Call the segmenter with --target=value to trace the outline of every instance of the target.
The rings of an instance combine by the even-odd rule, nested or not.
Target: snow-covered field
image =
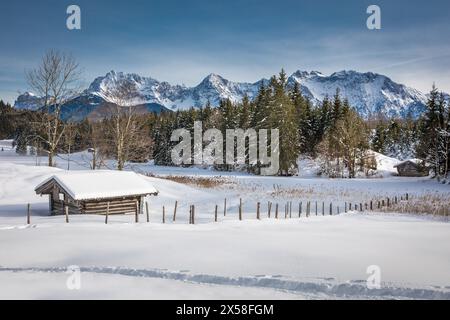
[[[155,175],[147,178],[160,192],[157,197],[149,197],[150,224],[142,217],[137,225],[133,216],[111,216],[106,226],[103,216],[71,216],[69,225],[61,216],[48,217],[48,198],[35,195],[34,186],[61,169],[45,167],[45,159],[16,155],[8,141],[2,141],[0,156],[0,298],[50,299],[85,298],[190,299],[318,299],[439,298],[450,299],[450,225],[446,219],[395,213],[343,213],[344,202],[361,202],[383,196],[408,194],[450,196],[450,186],[439,184],[426,178],[399,178],[383,174],[384,178],[344,180],[313,177],[313,164],[299,177],[258,177],[245,174],[220,173],[203,169],[159,167],[149,164],[134,165],[134,171]],[[340,215],[298,216],[299,201],[333,202],[334,207],[340,206]],[[221,176],[219,184],[209,188],[182,184],[157,176],[183,175],[195,178]],[[65,282],[73,275],[66,272],[68,266],[79,266],[81,273],[81,286],[79,290],[69,290]],[[368,266],[379,266],[381,287],[369,290],[366,283]],[[73,154],[72,170],[84,170],[89,154]],[[267,218],[267,201],[280,204],[280,219]],[[196,225],[188,225],[188,208],[193,203],[196,207]],[[287,201],[293,201],[293,218],[284,219],[284,206]],[[384,158],[383,172],[392,172],[396,160]],[[244,201],[244,221],[238,221],[239,197]],[[26,224],[26,203],[32,204],[31,225]],[[175,200],[179,202],[176,222],[172,221],[171,216]],[[257,201],[262,202],[260,222],[255,218]],[[165,225],[161,223],[163,204],[168,212]],[[219,205],[219,223],[214,223],[214,208]],[[227,197],[227,216],[223,217],[223,200]],[[57,159],[58,167],[66,168],[65,160]]]

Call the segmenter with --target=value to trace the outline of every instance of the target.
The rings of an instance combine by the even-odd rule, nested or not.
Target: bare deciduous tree
[[[89,163],[89,167],[93,170],[106,166],[106,159],[108,155],[109,143],[106,138],[107,138],[106,129],[103,122],[96,122],[90,124],[89,131],[89,145],[91,146],[88,150],[92,157],[87,161]]]
[[[376,166],[367,152],[367,145],[368,137],[364,122],[353,110],[349,110],[342,119],[338,120],[334,128],[325,134],[323,141],[319,144],[318,149],[325,161],[322,165],[322,171],[332,177],[345,177],[354,178],[358,170],[368,173],[370,169],[376,169]]]
[[[72,148],[75,143],[76,135],[77,137],[78,131],[77,126],[73,123],[72,122],[68,122],[65,126],[64,133],[64,143],[66,147],[67,157],[67,170],[70,170],[70,159],[72,151]]]
[[[42,97],[43,101],[43,108],[42,119],[38,125],[44,126],[45,136],[39,136],[46,146],[48,157],[48,166],[54,166],[54,159],[58,145],[65,131],[65,124],[61,119],[61,107],[70,99],[76,95],[79,91],[78,83],[80,75],[80,70],[79,65],[74,58],[70,55],[53,50],[49,50],[43,57],[39,66],[35,69],[26,72],[27,82],[34,92]]]
[[[110,112],[109,131],[114,148],[114,152],[117,163],[117,169],[122,171],[127,160],[132,160],[143,157],[145,153],[149,153],[150,149],[150,135],[145,133],[145,123],[138,118],[137,107],[132,104],[133,99],[137,97],[137,90],[134,83],[121,78],[110,93],[110,97],[113,102],[110,106],[109,110]]]

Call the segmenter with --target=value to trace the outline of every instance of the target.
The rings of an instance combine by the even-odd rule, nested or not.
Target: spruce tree
[[[280,167],[279,171],[280,175],[286,175],[295,174],[298,170],[297,162],[299,155],[299,149],[300,145],[299,141],[298,126],[296,118],[297,112],[294,104],[286,91],[286,83],[287,81],[285,73],[283,69],[280,73],[278,78],[273,77],[271,80],[270,85],[272,93],[269,104],[270,106],[270,117],[271,129],[279,129],[280,144],[279,147],[279,161]]]
[[[439,145],[438,141],[439,117],[439,92],[434,84],[430,92],[426,106],[427,107],[422,119],[420,141],[416,151],[417,151],[417,156],[430,164],[435,176],[439,175]]]

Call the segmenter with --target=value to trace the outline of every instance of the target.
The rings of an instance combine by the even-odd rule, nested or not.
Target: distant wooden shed
[[[106,214],[107,208],[109,208],[109,214],[114,214],[141,213],[143,209],[144,197],[150,195],[157,195],[158,191],[143,177],[133,172],[123,171],[119,171],[97,170],[98,171],[80,171],[62,172],[54,175],[45,180],[35,188],[35,192],[40,195],[49,195],[49,208],[50,214],[54,215],[65,214],[65,207],[68,207],[69,214]]]
[[[414,177],[428,176],[427,168],[423,165],[417,160],[406,160],[394,166],[397,170],[399,176]]]

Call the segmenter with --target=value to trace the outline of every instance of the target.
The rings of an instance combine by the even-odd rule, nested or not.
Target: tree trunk
[[[53,167],[53,151],[49,151],[48,154],[48,165],[49,167]]]

